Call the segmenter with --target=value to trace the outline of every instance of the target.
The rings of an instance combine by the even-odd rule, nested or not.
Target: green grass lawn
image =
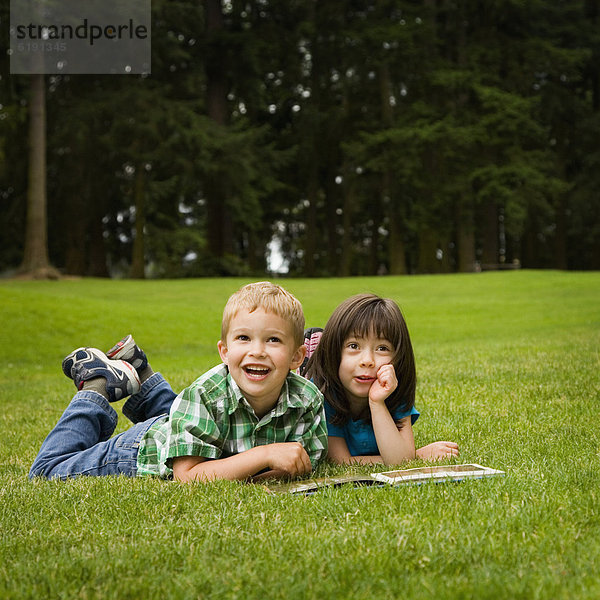
[[[60,370],[63,357],[77,346],[90,345],[106,349],[130,332],[177,391],[219,360],[216,350],[222,309],[229,294],[247,281],[237,279],[146,281],[67,280],[56,282],[0,281],[0,599],[9,598],[215,598],[507,598],[600,598],[600,416],[600,273],[518,271],[467,275],[301,280],[280,281],[303,302],[308,325],[322,325],[338,302],[357,292],[370,291],[396,299],[407,317],[416,355],[418,375],[416,441],[419,446],[441,438],[458,441],[462,462],[476,462],[506,471],[505,478],[394,488],[331,488],[309,497],[269,494],[262,487],[233,482],[189,485],[145,479],[109,478],[29,482],[26,474],[44,437],[63,411],[76,389]],[[326,464],[319,475],[342,472]]]

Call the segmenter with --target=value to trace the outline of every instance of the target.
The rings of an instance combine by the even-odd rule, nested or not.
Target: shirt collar
[[[280,395],[276,404],[262,419],[268,418],[278,417],[284,414],[291,408],[303,408],[304,406],[300,395],[296,393],[290,393],[290,385],[289,387],[290,373],[284,381]],[[251,409],[252,407],[245,398],[239,387],[227,368],[227,382],[231,391],[231,401],[228,413],[231,415],[238,407],[241,403],[244,408]]]
[[[228,367],[224,367],[227,369],[226,382],[229,390],[229,394],[231,402],[229,403],[228,414],[231,415],[238,407],[240,403],[243,398],[243,395],[239,387],[232,377],[229,371]]]

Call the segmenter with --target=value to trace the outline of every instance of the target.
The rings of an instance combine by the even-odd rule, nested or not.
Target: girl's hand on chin
[[[380,367],[377,373],[377,378],[372,385],[369,391],[369,402],[375,404],[383,404],[387,398],[397,387],[398,383],[394,367],[390,364],[387,364]]]

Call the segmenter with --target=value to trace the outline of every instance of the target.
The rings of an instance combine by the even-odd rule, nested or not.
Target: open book
[[[270,492],[285,493],[298,493],[308,495],[328,487],[337,487],[348,484],[355,487],[370,486],[377,486],[409,484],[418,484],[428,482],[458,481],[469,478],[481,478],[505,474],[505,472],[476,464],[464,464],[460,465],[441,465],[420,467],[368,474],[340,476],[312,479],[288,483],[275,483],[267,486]]]

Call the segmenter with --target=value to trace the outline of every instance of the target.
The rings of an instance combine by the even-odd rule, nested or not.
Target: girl
[[[386,464],[398,464],[416,457],[428,460],[459,456],[458,445],[453,442],[439,441],[415,450],[412,426],[420,414],[414,406],[416,382],[414,356],[407,326],[400,309],[394,301],[371,294],[359,294],[346,300],[336,308],[325,326],[319,343],[306,366],[306,377],[313,380],[324,395],[328,430],[329,458],[335,463]]]

